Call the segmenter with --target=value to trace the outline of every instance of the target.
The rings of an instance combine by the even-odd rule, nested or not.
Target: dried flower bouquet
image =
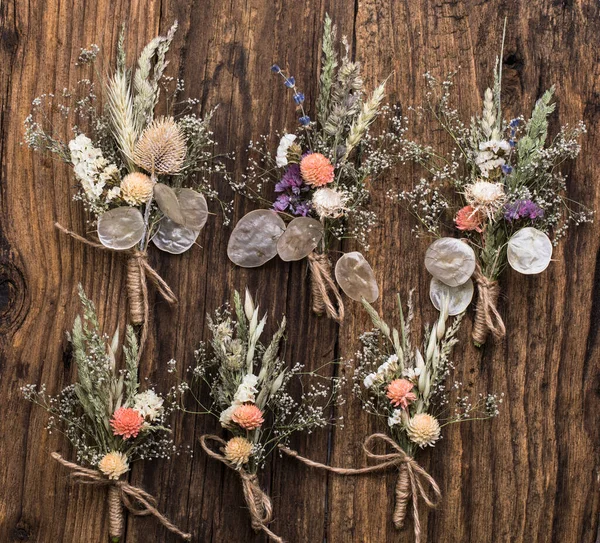
[[[433,303],[439,308],[439,299],[444,293],[450,295],[456,313],[466,309],[473,295],[472,275],[477,284],[478,296],[473,334],[475,345],[484,344],[489,331],[497,340],[505,336],[505,326],[496,306],[500,291],[498,280],[507,264],[521,274],[539,274],[550,264],[553,249],[570,225],[591,222],[594,213],[566,197],[566,179],[559,169],[565,161],[576,157],[580,153],[579,137],[586,131],[582,121],[572,127],[565,124],[551,140],[548,135],[548,119],[555,108],[553,87],[544,93],[535,105],[530,118],[503,119],[501,101],[502,61],[498,59],[493,86],[484,92],[482,113],[465,123],[451,104],[450,95],[454,73],[441,82],[426,73],[428,89],[425,107],[416,110],[423,118],[436,120],[456,144],[448,155],[440,154],[429,146],[414,142],[405,137],[406,126],[397,142],[397,157],[401,162],[414,161],[428,170],[428,178],[422,179],[412,190],[401,193],[398,199],[419,219],[418,229],[437,238],[426,252],[425,265],[432,275],[431,290]],[[443,237],[451,230],[444,224],[447,216],[453,217],[452,237]]]
[[[25,142],[34,150],[53,155],[72,166],[79,187],[74,199],[81,201],[89,214],[89,223],[96,227],[99,243],[91,242],[57,224],[60,229],[88,245],[124,252],[128,255],[127,278],[131,323],[136,324],[146,323],[148,314],[147,278],[170,304],[177,301],[173,292],[147,262],[147,250],[150,242],[161,251],[176,254],[184,253],[194,244],[208,217],[206,197],[219,200],[208,179],[213,173],[225,175],[224,166],[213,154],[214,141],[209,126],[212,112],[202,119],[194,111],[199,101],[193,98],[178,103],[178,96],[184,89],[184,82],[164,75],[169,62],[165,59],[177,28],[176,22],[165,36],[156,37],[144,47],[135,67],[128,67],[124,47],[125,32],[121,33],[114,72],[105,77],[97,70],[104,96],[104,107],[99,106],[94,83],[87,79],[80,80],[75,94],[65,90],[58,94],[43,95],[33,100],[33,112],[26,120]],[[67,142],[60,140],[52,124],[53,116],[72,122],[73,139]],[[94,45],[82,50],[77,64],[91,71],[95,66],[99,48]],[[158,109],[166,114],[158,117]]]
[[[234,298],[234,315],[228,305],[219,309],[209,321],[212,338],[209,344],[202,344],[196,352],[197,363],[193,371],[194,381],[209,388],[212,404],[207,405],[196,397],[201,413],[214,415],[229,435],[226,440],[214,435],[202,435],[201,444],[206,453],[238,473],[241,479],[244,496],[249,509],[253,529],[267,534],[271,540],[281,542],[281,538],[267,528],[273,516],[271,499],[260,487],[258,475],[270,454],[281,444],[286,444],[293,433],[305,431],[309,433],[330,424],[330,408],[339,401],[338,392],[342,383],[338,378],[330,379],[305,370],[300,363],[289,368],[279,354],[286,327],[285,317],[268,343],[260,342],[268,317],[260,317],[258,307],[247,290],[244,303],[236,291]],[[304,384],[302,395],[298,401],[290,395],[289,389],[296,380]],[[218,452],[210,444],[222,445]]]
[[[363,445],[366,455],[380,463],[364,468],[337,468],[314,462],[283,447],[284,452],[310,466],[349,476],[378,472],[392,468],[398,469],[393,519],[397,528],[403,527],[409,502],[412,500],[415,540],[418,543],[421,537],[418,503],[421,498],[428,507],[433,507],[441,496],[437,482],[414,460],[418,450],[433,445],[441,438],[442,429],[452,423],[491,418],[497,415],[502,398],[495,395],[481,396],[473,403],[467,394],[454,400],[461,383],[450,383],[450,375],[454,367],[450,357],[452,349],[458,341],[457,334],[464,314],[459,315],[449,324],[449,300],[446,296],[441,301],[439,318],[433,326],[426,328],[421,348],[415,345],[411,325],[413,318],[412,291],[406,318],[398,295],[399,330],[387,324],[367,301],[362,301],[371,318],[374,329],[359,336],[362,346],[356,357],[353,390],[366,412],[385,422],[387,433],[377,433],[368,437]],[[386,454],[377,454],[371,449],[378,441],[394,451]],[[429,485],[433,494],[426,490]]]
[[[297,88],[295,78],[287,75],[278,65],[271,66],[272,71],[292,93],[299,117],[297,130],[281,137],[275,155],[269,149],[269,138],[262,136],[258,142],[251,142],[249,148],[252,153],[248,170],[240,182],[234,183],[234,189],[251,199],[268,206],[270,210],[254,210],[238,221],[230,239],[227,256],[237,265],[244,267],[260,266],[277,255],[284,261],[296,261],[307,258],[311,274],[312,306],[317,315],[325,312],[329,317],[341,322],[344,316],[344,305],[332,273],[330,259],[333,243],[345,239],[354,239],[367,249],[368,235],[377,217],[368,207],[371,185],[393,162],[384,149],[385,135],[373,136],[370,129],[377,117],[389,109],[383,105],[385,82],[379,85],[370,96],[365,96],[360,64],[351,60],[349,44],[344,36],[342,56],[337,53],[336,28],[327,15],[324,25],[322,63],[317,102],[310,118],[305,108],[305,95]],[[363,297],[371,302],[377,299],[379,292],[372,268],[360,252],[345,253],[338,261],[334,272],[337,283],[350,298],[359,301]],[[275,201],[263,198],[262,193],[265,182],[274,184]]]
[[[80,296],[83,307],[83,319],[77,316],[70,339],[77,368],[77,382],[64,388],[57,396],[48,395],[45,386],[27,385],[21,388],[25,398],[42,407],[49,413],[48,430],[61,432],[70,441],[76,452],[76,463],[70,462],[54,451],[51,456],[71,471],[74,482],[108,487],[109,534],[112,542],[117,543],[121,540],[124,527],[123,505],[134,515],[153,515],[168,529],[187,540],[191,540],[191,535],[181,531],[158,511],[156,499],[143,490],[129,484],[125,479],[134,461],[169,458],[175,450],[167,420],[172,408],[171,404],[152,389],[141,390],[138,378],[138,343],[132,327],[127,327],[126,341],[122,347],[125,369],[117,370],[117,358],[119,347],[119,336],[117,331],[111,341],[100,329],[94,306],[80,287]]]

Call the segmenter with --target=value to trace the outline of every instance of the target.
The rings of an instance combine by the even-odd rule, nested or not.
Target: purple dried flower
[[[303,116],[299,118],[299,123],[303,126],[308,126],[310,123],[310,117],[306,115]]]
[[[529,199],[520,199],[505,205],[505,211],[504,218],[510,222],[520,219],[526,219],[535,220],[544,216],[544,210],[536,203]]]
[[[286,194],[282,194],[278,196],[273,205],[273,207],[276,211],[280,211],[281,212],[286,210],[290,205],[290,196]]]
[[[310,202],[306,201],[302,201],[294,207],[292,211],[294,215],[299,216],[307,216],[311,210],[311,207]]]
[[[294,93],[294,100],[297,105],[298,105],[302,104],[305,100],[305,96],[303,93],[299,92],[298,91],[295,95]]]

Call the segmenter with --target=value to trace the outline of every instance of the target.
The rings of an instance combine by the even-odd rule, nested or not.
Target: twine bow
[[[319,314],[326,312],[328,317],[340,323],[344,320],[344,305],[338,288],[332,276],[331,269],[331,264],[326,254],[313,252],[308,255],[308,259],[311,275],[311,290],[313,303],[312,308],[314,313]],[[330,294],[331,293],[335,299],[335,306]]]
[[[149,307],[148,287],[147,283],[149,279],[163,298],[171,305],[177,304],[177,298],[169,286],[155,270],[149,265],[145,251],[133,250],[128,253],[126,284],[128,291],[131,324],[142,325],[138,354],[138,360],[141,359],[142,352],[148,335]],[[108,248],[101,244],[93,242],[64,227],[60,223],[55,223],[55,227],[72,238],[88,246],[104,250]]]
[[[153,515],[166,528],[177,535],[188,541],[192,538],[191,534],[182,531],[157,510],[157,503],[154,497],[142,489],[131,485],[125,481],[108,479],[102,473],[65,460],[60,454],[53,452],[51,457],[73,472],[69,475],[73,481],[79,484],[88,484],[96,486],[109,486],[109,525],[111,538],[120,538],[123,532],[124,522],[121,504],[125,506],[129,512],[136,516],[142,516]],[[136,507],[136,503],[140,503],[141,507]]]
[[[210,457],[221,462],[238,473],[242,483],[243,494],[250,513],[252,527],[256,533],[262,531],[273,541],[277,543],[284,543],[284,540],[269,529],[268,525],[273,519],[273,511],[272,502],[270,498],[260,487],[257,476],[242,469],[237,467],[226,459],[222,453],[216,452],[208,446],[207,441],[213,441],[225,447],[226,441],[215,435],[204,435],[200,437],[200,443],[203,449]]]
[[[498,282],[489,279],[483,274],[479,265],[477,264],[474,276],[478,289],[478,299],[476,307],[475,320],[472,335],[474,342],[479,345],[484,345],[489,331],[493,334],[494,339],[499,340],[505,336],[506,330],[503,320],[497,309],[497,304],[500,292],[500,288]]]
[[[316,462],[301,456],[297,452],[284,447],[280,447],[281,451],[297,459],[308,466],[326,470],[341,475],[357,475],[384,471],[393,467],[398,468],[399,472],[395,490],[396,501],[393,516],[394,525],[399,529],[403,527],[408,503],[412,498],[415,539],[415,543],[419,543],[421,538],[421,528],[418,503],[420,498],[429,507],[435,507],[441,496],[440,488],[432,477],[390,437],[384,434],[376,433],[367,437],[363,444],[363,449],[368,457],[381,463],[363,468],[339,468]],[[377,454],[372,451],[372,446],[378,441],[390,446],[395,452],[383,454]],[[428,485],[434,493],[432,497],[426,489]]]

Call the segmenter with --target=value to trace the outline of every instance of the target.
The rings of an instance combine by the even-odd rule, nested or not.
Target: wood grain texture
[[[44,382],[55,392],[74,379],[64,334],[79,309],[75,289],[80,281],[97,306],[107,332],[125,324],[123,260],[85,247],[60,236],[51,226],[57,220],[81,232],[85,223],[81,206],[71,200],[73,178],[67,167],[38,157],[21,145],[23,120],[35,95],[75,84],[79,76],[72,66],[81,46],[98,43],[108,63],[113,57],[121,20],[128,23],[127,49],[132,58],[149,39],[178,19],[181,25],[172,48],[170,74],[186,79],[188,96],[201,96],[204,112],[219,103],[213,126],[222,150],[235,150],[234,172],[239,176],[246,162],[245,146],[252,137],[293,126],[295,117],[289,96],[267,70],[275,60],[294,74],[310,105],[315,99],[322,18],[327,10],[350,41],[371,85],[391,73],[389,100],[405,108],[422,99],[425,70],[440,75],[461,66],[456,88],[464,112],[475,111],[492,72],[504,16],[508,16],[504,101],[508,115],[528,110],[544,89],[556,83],[558,104],[552,127],[584,118],[588,126],[580,159],[567,167],[572,197],[600,209],[598,150],[600,145],[600,6],[596,0],[494,0],[486,2],[450,0],[309,0],[305,2],[250,0],[190,0],[136,1],[13,0],[0,3],[0,378],[0,542],[93,543],[106,541],[105,502],[101,490],[71,485],[64,470],[48,458],[51,450],[69,453],[65,441],[44,431],[46,414],[21,400],[19,386]],[[600,223],[570,231],[548,272],[535,278],[505,273],[501,306],[509,333],[502,343],[477,350],[469,343],[471,318],[466,319],[456,353],[457,377],[475,393],[505,392],[504,408],[497,420],[450,427],[441,443],[418,458],[442,486],[443,500],[438,510],[421,514],[429,542],[593,543],[598,540],[599,353],[600,295]],[[212,216],[196,247],[182,256],[152,253],[151,262],[182,299],[174,310],[155,298],[150,342],[144,356],[143,377],[166,387],[171,381],[165,362],[174,357],[181,369],[191,364],[193,347],[206,336],[205,313],[231,298],[232,291],[248,285],[269,311],[272,327],[285,312],[290,320],[288,358],[315,367],[340,356],[351,358],[356,348],[356,336],[369,325],[358,304],[348,301],[348,319],[342,328],[309,313],[306,263],[285,264],[276,260],[258,270],[235,269],[227,260],[226,246],[230,230]],[[274,458],[261,478],[274,500],[276,520],[271,527],[290,543],[326,541],[330,543],[412,541],[412,526],[398,533],[390,520],[394,475],[342,479],[308,470],[289,458]],[[160,509],[201,543],[264,542],[251,532],[236,475],[204,455],[196,441],[202,433],[218,430],[211,419],[183,415],[174,422],[178,445],[193,447],[193,455],[136,467],[130,479],[158,497]],[[405,167],[390,174],[372,200],[381,221],[372,234],[370,254],[384,296],[377,308],[392,312],[394,294],[416,286],[417,326],[435,317],[427,297],[429,277],[421,264],[426,242],[410,236],[411,218],[385,198],[385,190],[411,187],[419,172]],[[339,414],[346,416],[345,428],[297,438],[291,444],[310,458],[344,466],[364,466],[361,439],[377,428],[351,398]],[[157,543],[177,540],[151,519],[128,518],[125,543]],[[414,135],[444,144],[441,132],[432,126],[417,126]],[[237,219],[251,208],[241,199],[236,204]]]

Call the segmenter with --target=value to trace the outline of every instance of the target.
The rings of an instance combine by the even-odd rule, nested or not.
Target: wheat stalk
[[[134,149],[138,134],[135,123],[133,104],[128,79],[125,72],[117,71],[109,81],[107,91],[108,99],[107,104],[113,135],[130,170],[136,169],[133,162]]]
[[[352,150],[358,145],[368,129],[377,116],[380,105],[385,95],[385,90],[386,80],[376,88],[369,99],[364,103],[361,111],[358,117],[353,123],[346,141],[346,151],[342,161],[346,162]]]

